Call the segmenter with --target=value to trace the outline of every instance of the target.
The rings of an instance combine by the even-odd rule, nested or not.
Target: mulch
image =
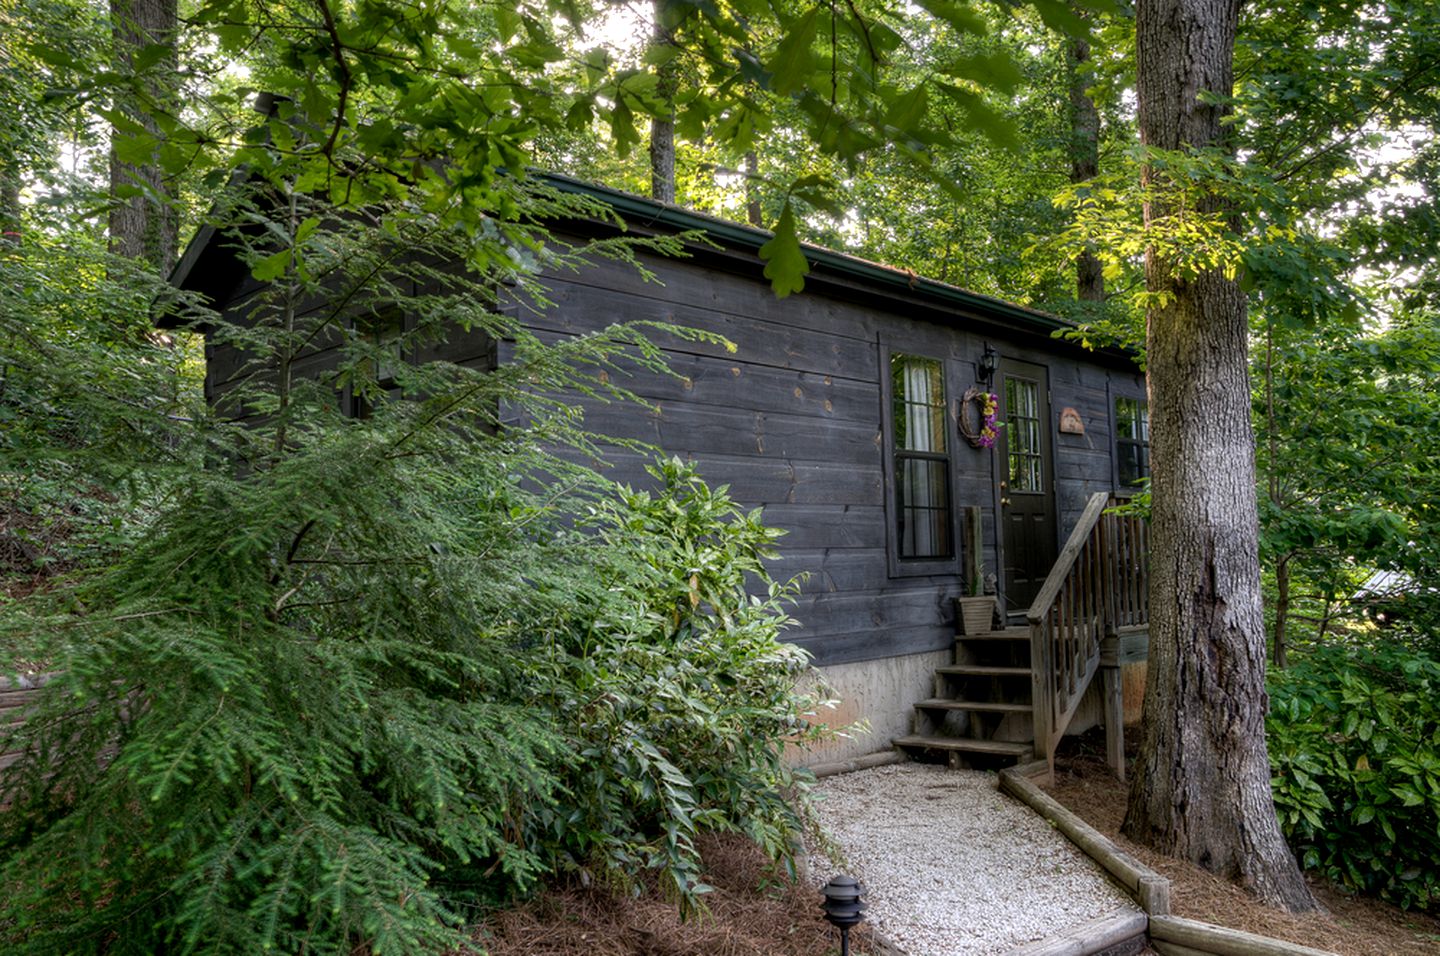
[[[527,904],[495,913],[477,928],[474,939],[492,956],[775,956],[833,956],[838,950],[838,933],[820,917],[820,894],[802,882],[791,882],[775,870],[758,846],[742,836],[707,836],[698,841],[705,867],[705,881],[715,889],[703,897],[708,912],[682,921],[677,906],[651,883],[634,896],[603,887],[572,884],[548,889]],[[852,952],[871,951],[863,926],[852,933]]]
[[[1351,895],[1323,881],[1311,879],[1311,888],[1329,914],[1290,914],[1261,904],[1237,885],[1195,866],[1157,853],[1133,843],[1118,834],[1127,799],[1127,788],[1113,777],[1101,757],[1083,745],[1057,757],[1055,786],[1050,790],[1052,796],[1149,867],[1171,880],[1171,902],[1173,914],[1351,956],[1436,956],[1440,951],[1440,918],[1423,913],[1408,912],[1376,899]]]

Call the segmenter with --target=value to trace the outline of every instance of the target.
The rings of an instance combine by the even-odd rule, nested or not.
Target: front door
[[[1035,598],[1057,556],[1047,372],[1043,366],[1007,359],[1000,362],[998,392],[1002,426],[998,444],[1001,468],[999,503],[1003,532],[1003,555],[1000,585],[1008,614],[1023,614]]]

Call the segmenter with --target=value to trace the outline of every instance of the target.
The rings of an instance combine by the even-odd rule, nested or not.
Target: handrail
[[[1032,693],[1036,756],[1053,765],[1054,752],[1099,667],[1102,637],[1114,635],[1120,628],[1140,626],[1148,623],[1148,530],[1142,519],[1108,510],[1121,502],[1106,491],[1092,495],[1026,616],[1031,632]]]

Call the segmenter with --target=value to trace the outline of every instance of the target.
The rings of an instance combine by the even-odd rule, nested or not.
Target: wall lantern
[[[821,906],[825,919],[841,931],[841,956],[849,956],[849,945],[848,934],[850,929],[864,920],[865,905],[861,900],[863,886],[851,876],[838,875],[822,888],[824,899]]]
[[[990,344],[986,342],[983,353],[978,362],[978,367],[981,380],[984,384],[987,391],[993,391],[993,381],[998,365],[998,354]]]

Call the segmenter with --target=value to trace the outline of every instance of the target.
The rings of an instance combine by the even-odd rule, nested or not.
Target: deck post
[[[1054,715],[1055,711],[1051,690],[1051,676],[1054,667],[1051,657],[1051,643],[1046,632],[1048,623],[1048,619],[1030,621],[1031,670],[1032,682],[1032,715],[1035,751],[1035,757],[1046,762],[1046,770],[1043,784],[1048,785],[1054,781],[1054,749],[1052,745]]]
[[[1102,670],[1104,705],[1104,717],[1107,757],[1107,761],[1118,779],[1122,782],[1126,780],[1123,729],[1123,698],[1120,668],[1113,666],[1104,666]]]

